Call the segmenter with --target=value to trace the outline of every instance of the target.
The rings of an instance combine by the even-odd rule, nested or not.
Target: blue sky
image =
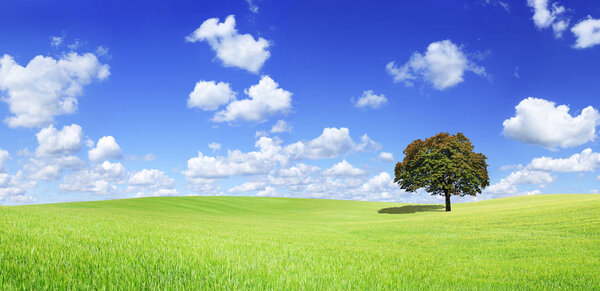
[[[394,163],[403,159],[402,149],[414,139],[426,138],[438,132],[463,132],[488,159],[491,184],[478,198],[453,199],[459,201],[541,193],[587,193],[600,191],[597,133],[600,62],[600,4],[590,1],[573,2],[536,0],[508,1],[489,0],[453,1],[231,1],[13,1],[1,4],[4,17],[0,18],[0,202],[5,205],[167,195],[246,195],[325,198],[410,202],[435,202],[439,200],[424,193],[405,193],[392,183]]]

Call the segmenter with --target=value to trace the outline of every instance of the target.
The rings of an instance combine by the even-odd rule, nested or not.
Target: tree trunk
[[[445,197],[446,211],[451,211],[451,208],[450,195],[451,194],[447,193],[446,192]]]

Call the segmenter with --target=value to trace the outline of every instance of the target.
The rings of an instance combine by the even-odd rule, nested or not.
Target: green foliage
[[[540,195],[457,204],[451,216],[436,207],[410,207],[406,204],[327,200],[243,197],[168,197],[10,207],[0,207],[0,290],[148,290],[446,290],[467,289],[488,290],[537,289],[596,290],[600,288],[600,217],[600,195]]]
[[[486,156],[480,153],[473,153],[474,147],[466,136],[459,132],[455,136],[447,133],[439,133],[432,137],[422,140],[418,139],[409,144],[404,151],[405,156],[404,160],[396,165],[394,182],[398,183],[402,189],[412,193],[422,188],[433,195],[458,195],[462,196],[469,195],[474,196],[489,184],[487,169]]]

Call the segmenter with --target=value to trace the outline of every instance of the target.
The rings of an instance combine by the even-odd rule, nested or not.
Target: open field
[[[388,203],[302,199],[239,197],[187,197],[151,198],[10,207],[0,207],[0,289],[60,288],[159,289],[360,289],[499,289],[514,288],[537,289],[600,289],[600,195],[542,195],[501,199],[454,205],[451,213],[444,212],[442,206],[422,206]]]

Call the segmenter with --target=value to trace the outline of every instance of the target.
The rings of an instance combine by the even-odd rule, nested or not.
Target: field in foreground
[[[75,289],[147,289],[360,289],[504,289],[508,288],[545,289],[600,289],[600,195],[541,195],[500,199],[455,205],[451,213],[444,212],[442,206],[327,200],[241,197],[189,197],[151,198],[10,207],[0,207],[0,289],[42,288]]]

